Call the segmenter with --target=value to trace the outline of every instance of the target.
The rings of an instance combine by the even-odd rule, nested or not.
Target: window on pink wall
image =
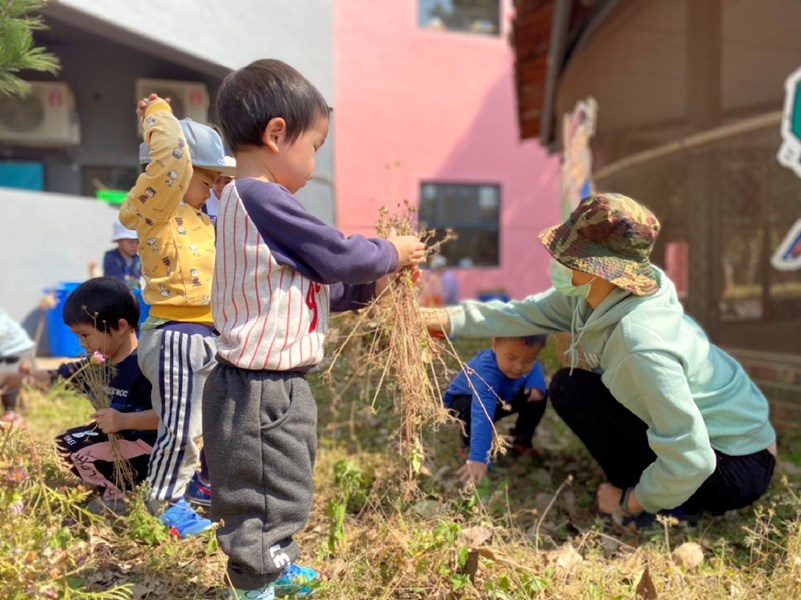
[[[422,182],[421,187],[419,210],[419,223],[422,230],[436,230],[435,240],[443,237],[449,228],[458,236],[442,245],[441,252],[448,260],[448,264],[457,267],[493,267],[499,265],[499,222],[501,193],[500,186],[495,184],[480,184],[433,182]]]
[[[421,28],[431,30],[454,31],[485,35],[497,36],[500,32],[500,0],[418,0],[418,23]]]

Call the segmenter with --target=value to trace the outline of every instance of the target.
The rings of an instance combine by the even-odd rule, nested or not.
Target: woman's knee
[[[583,369],[575,369],[563,368],[556,372],[552,377],[548,395],[554,409],[559,413],[565,410],[579,409],[597,401],[599,395],[608,394],[608,391],[603,384],[600,375]]]

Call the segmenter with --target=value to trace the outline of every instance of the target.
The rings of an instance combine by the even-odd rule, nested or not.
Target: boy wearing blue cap
[[[204,383],[215,362],[216,344],[210,305],[212,275],[215,257],[215,229],[202,208],[209,197],[212,184],[219,174],[233,174],[233,160],[225,157],[220,136],[208,126],[186,119],[179,122],[172,113],[169,103],[155,94],[139,101],[136,112],[143,122],[145,143],[149,146],[149,163],[120,209],[120,221],[126,228],[137,230],[145,284],[144,299],[151,307],[148,318],[142,325],[139,358],[141,369],[153,387],[152,403],[160,418],[157,440],[150,460],[148,476],[152,486],[150,508],[172,532],[181,537],[197,534],[211,526],[210,521],[197,514],[186,501],[184,493],[194,474],[199,455],[195,439],[201,435],[201,402]]]

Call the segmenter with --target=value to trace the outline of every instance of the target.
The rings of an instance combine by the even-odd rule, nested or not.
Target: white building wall
[[[331,0],[197,0],[51,0],[49,11],[62,18],[70,11],[78,18],[89,16],[154,42],[188,53],[213,65],[234,69],[260,58],[271,57],[283,60],[294,66],[315,84],[329,101],[333,103],[333,77],[332,62],[333,40]]]
[[[0,188],[0,210],[3,216],[0,220],[0,306],[7,310],[11,317],[23,324],[33,337],[39,313],[38,305],[46,290],[58,287],[61,282],[77,282],[88,278],[88,262],[93,259],[97,261],[101,270],[104,252],[115,247],[111,240],[113,223],[118,211],[101,202],[87,200],[76,196]],[[43,348],[48,347],[45,338]]]

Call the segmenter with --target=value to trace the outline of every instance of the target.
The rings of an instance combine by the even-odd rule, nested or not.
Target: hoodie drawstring
[[[573,371],[578,365],[578,346],[585,330],[582,329],[579,333],[577,326],[579,307],[579,302],[577,302],[572,315],[570,332],[571,336],[571,342],[568,348],[564,353],[565,356],[569,354],[570,360],[570,368],[569,375],[572,375]]]

